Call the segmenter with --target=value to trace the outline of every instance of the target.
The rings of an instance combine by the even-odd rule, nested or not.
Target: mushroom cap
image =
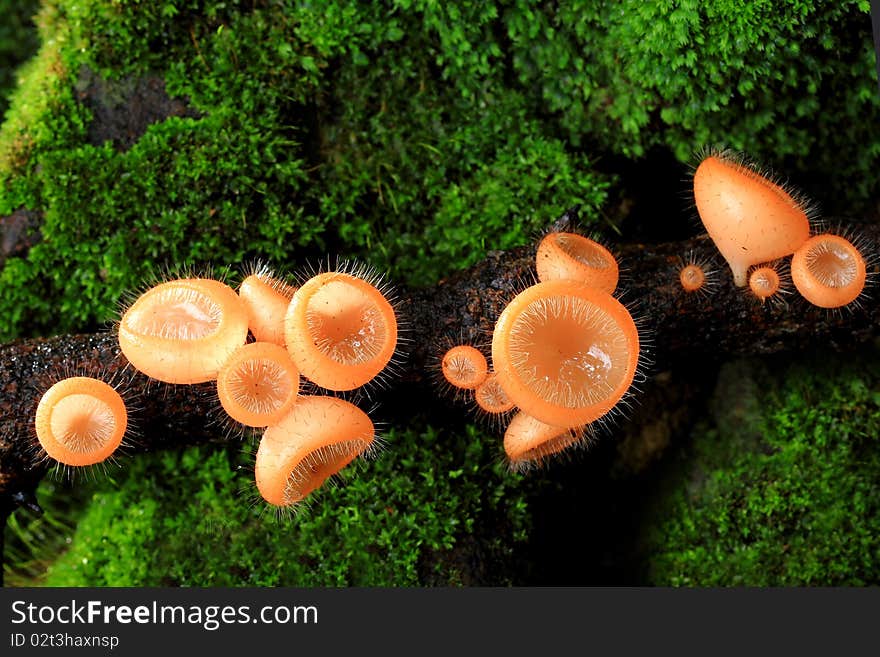
[[[217,381],[218,397],[224,410],[235,420],[249,427],[266,427],[280,421],[289,411],[297,399],[299,388],[299,373],[288,352],[284,347],[268,342],[255,342],[238,347],[219,371]]]
[[[495,372],[490,372],[484,381],[475,388],[474,395],[476,404],[482,411],[492,414],[500,414],[505,413],[515,408],[515,404],[502,387]]]
[[[267,428],[260,441],[256,457],[255,478],[259,492],[266,501],[276,506],[289,506],[301,501],[324,482],[373,445],[375,433],[372,421],[361,409],[342,399],[323,396],[301,396],[288,415],[278,423]]]
[[[544,423],[521,411],[513,417],[504,435],[504,449],[510,462],[515,465],[530,462],[538,462],[546,457],[560,452],[572,445],[580,442],[585,435],[583,430],[579,429],[555,426]]]
[[[122,352],[135,368],[153,378],[167,383],[184,384],[199,383],[216,379],[219,369],[235,349],[245,343],[248,329],[247,312],[239,296],[227,284],[211,279],[196,278],[169,281],[151,288],[137,299],[124,313],[119,324],[119,341]]]
[[[492,357],[498,381],[513,401],[522,411],[547,424],[563,427],[582,426],[603,416],[617,404],[632,383],[639,360],[639,336],[634,321],[625,307],[610,295],[579,281],[567,280],[550,280],[528,288],[516,296],[501,313],[493,332]]]
[[[865,258],[851,242],[842,236],[827,234],[815,236],[806,241],[794,254],[791,265],[791,276],[795,286],[803,297],[816,306],[827,308],[835,308],[845,306],[855,300],[862,292],[866,282],[867,268]]]
[[[808,239],[810,230],[808,216],[802,205],[780,186],[748,167],[730,158],[713,155],[703,160],[696,170],[693,182],[696,205],[705,228],[731,269],[737,286],[742,287],[747,284],[747,271],[750,266],[774,260],[791,254]]]
[[[687,264],[679,271],[679,280],[683,289],[687,292],[695,292],[701,289],[706,282],[706,275],[702,267],[696,264]]]
[[[444,355],[441,361],[441,370],[446,381],[455,387],[466,390],[474,389],[484,382],[489,372],[488,364],[484,355],[475,347],[468,345],[456,345],[449,349]]]
[[[270,342],[284,347],[284,320],[291,298],[297,289],[278,279],[258,273],[247,276],[240,285],[238,293],[243,302],[248,314],[248,327],[258,342]]]
[[[285,342],[296,365],[305,377],[325,389],[337,391],[351,390],[369,382],[381,372],[393,357],[396,348],[398,327],[393,307],[380,290],[367,281],[343,272],[327,272],[311,278],[299,288],[293,296],[285,317]]]
[[[780,276],[774,267],[770,266],[762,266],[751,271],[749,275],[749,287],[752,292],[759,300],[763,301],[771,297],[779,292],[782,284]]]
[[[551,232],[544,237],[539,244],[536,256],[536,266],[539,282],[557,279],[573,279],[582,281],[612,295],[619,281],[619,266],[612,253],[600,243],[579,234],[564,232]]]
[[[86,466],[104,461],[119,447],[127,427],[127,412],[123,399],[115,389],[103,381],[89,377],[70,377],[57,382],[46,391],[39,401],[35,416],[35,428],[39,443],[50,457],[63,464],[74,466]]]

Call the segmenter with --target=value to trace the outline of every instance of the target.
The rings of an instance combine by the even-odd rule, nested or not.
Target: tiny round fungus
[[[278,423],[266,429],[258,447],[255,466],[256,485],[263,498],[273,506],[288,507],[300,503],[312,492],[356,458],[371,449],[374,444],[375,434],[373,423],[361,409],[342,399],[320,396],[301,396],[290,412]]]
[[[73,466],[87,466],[104,461],[119,447],[126,430],[128,417],[123,399],[115,389],[103,381],[89,377],[70,377],[57,382],[44,393],[39,402],[35,417],[35,428],[38,440],[48,456],[63,464]]]
[[[520,409],[542,422],[561,427],[578,427],[602,417],[618,403],[632,383],[639,360],[639,336],[635,323],[626,308],[610,295],[579,281],[553,280],[535,285],[518,294],[501,313],[493,332],[492,359],[500,385]]]
[[[467,390],[474,389],[486,380],[488,373],[488,364],[484,355],[477,348],[467,345],[458,345],[449,349],[444,355],[441,362],[442,373],[447,382],[457,388]]]
[[[189,384],[215,380],[221,366],[236,348],[244,344],[247,337],[247,313],[239,296],[227,284],[211,279],[196,278],[173,280],[153,287],[138,298],[123,314],[119,327],[119,341],[122,352],[135,368],[151,377],[168,383]]]
[[[856,300],[864,289],[867,269],[864,255],[848,240],[838,235],[825,234],[812,237],[801,246],[794,254],[791,265],[791,274],[795,287],[806,300],[819,307],[830,308],[842,307]]]
[[[782,296],[789,293],[787,286],[790,282],[787,275],[783,273],[781,262],[777,262],[760,265],[749,272],[749,288],[752,294],[762,303],[769,301],[781,301]]]
[[[497,375],[492,371],[483,382],[476,387],[475,392],[475,401],[478,407],[484,412],[495,415],[505,413],[515,408],[515,404],[510,398],[499,383]]]
[[[679,277],[682,287],[687,292],[695,292],[701,289],[704,285],[706,281],[706,275],[702,268],[695,264],[690,264],[685,266],[680,270]]]
[[[251,427],[264,427],[277,423],[287,414],[296,401],[299,388],[299,373],[287,350],[277,344],[266,342],[256,342],[241,346],[234,352],[220,370],[217,381],[218,397],[224,409],[234,420]]]
[[[609,250],[594,240],[575,233],[561,232],[553,232],[546,235],[539,244],[536,257],[536,267],[539,280],[544,281],[559,279],[573,279],[582,281],[609,294],[613,294],[619,280],[619,268],[616,260]]]
[[[398,325],[392,305],[379,289],[366,280],[344,272],[327,272],[310,278],[294,294],[285,316],[285,341],[293,359],[302,374],[312,382],[328,390],[340,391],[351,390],[369,382],[381,372],[393,357],[397,343]]]
[[[743,287],[747,284],[747,273],[750,266],[774,260],[791,254],[809,238],[809,209],[788,190],[773,181],[740,158],[727,151],[706,157],[698,167],[694,175],[693,186],[697,209],[705,228],[731,269],[736,286]]]

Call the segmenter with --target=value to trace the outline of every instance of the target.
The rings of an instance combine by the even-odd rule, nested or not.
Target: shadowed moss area
[[[659,503],[651,509],[646,553],[652,584],[680,586],[856,586],[880,584],[880,351],[848,358],[816,358],[784,369],[784,374],[774,375],[769,367],[739,364],[729,367],[716,392],[717,422],[698,431],[675,473],[666,479]]]
[[[40,547],[23,545],[17,535],[33,541],[31,534],[11,527],[9,543],[22,557],[17,571],[7,572],[8,583],[71,586],[91,585],[256,586],[417,585],[510,584],[522,569],[520,556],[530,523],[520,492],[522,479],[500,468],[496,442],[467,429],[458,438],[448,432],[429,430],[388,433],[386,451],[337,483],[315,493],[309,507],[292,517],[277,518],[259,497],[252,479],[252,458],[242,450],[197,448],[127,460],[105,480],[86,488],[92,491],[80,508],[78,524],[55,549],[71,548],[51,564],[39,562]],[[50,484],[42,492],[59,497],[66,493]]]
[[[36,0],[0,0],[0,50],[0,118],[4,114],[8,106],[7,97],[15,85],[15,70],[32,56],[38,45],[38,36],[31,17],[37,12],[40,3]]]

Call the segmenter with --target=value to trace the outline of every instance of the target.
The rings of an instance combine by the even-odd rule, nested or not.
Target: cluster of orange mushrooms
[[[357,458],[376,448],[375,428],[367,413],[337,394],[357,390],[384,376],[398,346],[398,322],[386,289],[366,272],[342,269],[314,275],[297,288],[261,269],[246,277],[237,290],[211,278],[181,278],[153,286],[126,309],[119,323],[119,345],[131,365],[151,378],[171,384],[194,384],[215,381],[219,404],[234,422],[263,430],[256,455],[255,478],[260,495],[274,508],[294,508],[329,478]],[[569,231],[545,235],[536,252],[537,283],[516,294],[497,319],[491,341],[491,364],[477,346],[458,344],[442,354],[440,368],[447,383],[470,395],[483,411],[507,423],[503,444],[511,467],[522,470],[575,446],[589,444],[594,429],[619,410],[639,372],[644,341],[629,310],[616,298],[619,265],[608,249],[592,239]],[[762,302],[784,293],[786,274],[779,265],[791,255],[790,278],[804,299],[823,308],[838,308],[857,301],[866,283],[866,258],[846,235],[810,232],[815,212],[803,199],[736,155],[723,150],[704,157],[693,179],[696,206],[706,230],[729,265],[736,285],[749,288]],[[122,396],[112,385],[91,377],[63,378],[44,393],[36,412],[35,429],[43,455],[72,468],[106,461],[123,441],[129,419]],[[686,262],[679,274],[684,292],[711,289],[711,273],[698,262]],[[301,377],[313,384],[313,394],[301,394]]]
[[[778,300],[787,292],[788,273],[784,267],[790,255],[790,279],[801,296],[815,306],[831,309],[841,308],[857,302],[865,287],[867,275],[865,247],[847,236],[822,230],[814,205],[801,194],[775,180],[740,155],[726,150],[704,157],[694,173],[693,190],[697,209],[705,228],[729,266],[736,286],[747,287],[759,301]],[[680,272],[681,285],[688,292],[705,290],[707,272],[697,263],[688,263]]]
[[[473,391],[475,403],[484,412],[504,418],[515,411],[504,435],[504,448],[511,467],[521,470],[543,462],[547,457],[590,441],[593,426],[615,409],[630,388],[639,366],[640,348],[639,332],[629,310],[613,295],[619,280],[619,266],[612,253],[598,242],[573,232],[547,233],[538,246],[536,258],[537,282],[514,297],[499,315],[493,331],[491,348],[492,370],[483,354],[473,345],[455,345],[442,356],[441,369],[445,380],[457,389]]]
[[[119,322],[119,343],[122,352],[134,368],[156,380],[172,384],[194,384],[215,381],[218,401],[230,418],[244,426],[263,429],[256,455],[255,478],[260,495],[276,508],[294,508],[322,483],[358,457],[370,453],[376,443],[374,424],[358,406],[337,396],[300,394],[300,376],[326,391],[345,392],[362,388],[380,376],[392,360],[398,341],[396,316],[385,289],[363,271],[350,272],[343,270],[318,274],[296,288],[262,270],[245,277],[237,292],[224,282],[207,278],[179,278],[152,287],[129,306]],[[47,455],[66,466],[86,466],[104,461],[119,447],[126,429],[127,413],[121,394],[109,384],[89,377],[73,377],[58,382],[42,396],[35,417],[36,434]]]

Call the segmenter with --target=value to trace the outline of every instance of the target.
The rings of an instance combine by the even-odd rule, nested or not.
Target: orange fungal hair
[[[234,352],[220,370],[217,380],[218,396],[222,406],[231,418],[249,427],[266,427],[280,421],[291,409],[297,398],[299,387],[299,373],[286,349],[276,344],[268,342],[256,342],[241,346]]]
[[[594,240],[575,233],[565,232],[553,232],[546,235],[539,244],[536,257],[536,267],[539,281],[546,281],[558,279],[572,279],[581,281],[612,295],[619,281],[619,269],[617,261],[609,250]]]
[[[260,441],[256,457],[255,474],[257,487],[262,497],[269,503],[277,507],[292,507],[302,502],[307,496],[358,456],[369,452],[375,443],[375,431],[372,421],[361,409],[342,399],[322,396],[303,396],[280,422],[266,429]]]
[[[476,388],[485,381],[488,374],[488,364],[484,355],[475,347],[468,345],[456,345],[445,352],[441,362],[441,371],[446,381],[456,388],[467,390],[471,390]]]
[[[226,284],[216,280],[204,278],[172,280],[153,287],[139,297],[124,313],[119,324],[119,342],[123,353],[135,368],[153,378],[167,383],[188,384],[204,382],[216,379],[220,367],[234,350],[245,343],[248,329],[247,312],[239,296]]]
[[[285,342],[300,372],[312,382],[328,390],[343,391],[355,389],[373,380],[391,361],[397,345],[398,327],[394,309],[382,291],[363,278],[344,272],[327,272],[310,278],[294,294],[285,317]]]
[[[840,235],[824,234],[812,237],[801,246],[794,254],[791,265],[791,276],[796,288],[805,299],[814,305],[825,308],[838,308],[854,302],[861,294],[866,283],[867,269],[865,257],[850,241]]]
[[[629,388],[635,376],[640,352],[638,329],[626,308],[610,295],[576,280],[552,280],[534,285],[516,296],[501,313],[493,332],[492,359],[500,385],[522,411],[547,424],[569,428],[584,425],[604,416],[615,407]]]
[[[39,443],[49,457],[64,465],[75,466],[86,466],[102,462],[111,456],[121,443],[127,427],[128,416],[124,401],[115,389],[103,381],[89,377],[70,377],[57,382],[42,395],[35,414],[35,429]]]
[[[808,239],[810,230],[808,207],[784,188],[727,151],[705,157],[696,170],[693,181],[694,195],[698,212],[707,231],[731,269],[737,287],[746,286],[748,267],[790,255]]]
[[[270,342],[284,347],[284,320],[288,307],[296,288],[277,278],[272,277],[268,270],[261,270],[247,276],[239,287],[238,293],[242,300],[247,311],[249,328],[257,342]]]

